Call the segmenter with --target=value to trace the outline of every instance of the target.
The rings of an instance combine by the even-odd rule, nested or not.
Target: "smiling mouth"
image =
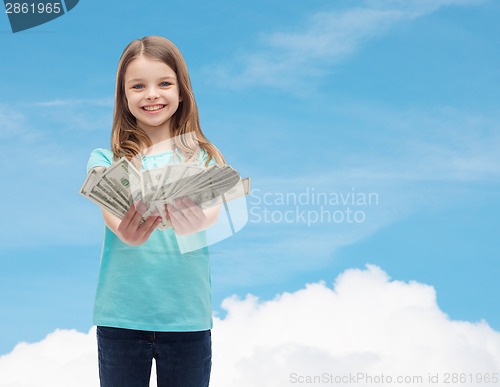
[[[156,111],[161,109],[165,107],[167,105],[156,105],[152,106],[143,106],[142,109],[148,111]]]

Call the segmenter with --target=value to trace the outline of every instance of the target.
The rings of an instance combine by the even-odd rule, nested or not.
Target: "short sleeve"
[[[114,155],[112,151],[108,149],[101,148],[97,148],[91,152],[91,154],[87,164],[87,173],[92,169],[96,167],[108,167],[112,164]]]

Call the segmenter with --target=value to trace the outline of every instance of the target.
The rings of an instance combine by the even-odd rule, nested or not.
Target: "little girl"
[[[211,341],[212,315],[210,289],[209,257],[206,247],[184,254],[180,253],[176,236],[195,233],[208,227],[217,220],[218,212],[216,207],[203,210],[186,198],[166,206],[164,214],[156,212],[142,220],[147,208],[142,202],[132,206],[122,220],[102,209],[106,226],[94,310],[94,323],[97,329],[100,387],[148,387],[153,357],[156,363],[157,382],[159,387],[208,387],[211,368]],[[124,156],[133,162],[139,159],[142,169],[154,169],[173,162],[179,156],[185,161],[197,161],[200,165],[225,164],[224,158],[217,148],[206,139],[200,127],[198,112],[185,61],[173,43],[163,37],[150,36],[131,42],[122,53],[117,70],[114,118],[111,140],[111,149],[96,149],[91,154],[87,169],[108,167],[117,159]],[[173,226],[165,230],[157,229],[164,215]],[[188,139],[196,138],[197,143]]]

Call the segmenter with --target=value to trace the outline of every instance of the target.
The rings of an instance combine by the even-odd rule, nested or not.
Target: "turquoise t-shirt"
[[[123,242],[106,226],[101,258],[99,276],[94,307],[94,325],[153,331],[198,331],[212,329],[211,289],[208,248],[206,247],[181,255],[177,239],[172,229],[153,231],[147,242],[138,246],[130,246]],[[87,172],[96,166],[109,167],[113,161],[113,154],[111,150],[99,148],[92,152],[87,167]],[[161,154],[145,156],[143,160],[143,169],[157,168],[172,162],[172,152],[166,152]]]

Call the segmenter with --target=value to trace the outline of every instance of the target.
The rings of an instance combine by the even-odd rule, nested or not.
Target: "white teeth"
[[[143,108],[148,111],[153,111],[158,110],[164,107],[164,105],[157,105],[153,106],[144,106]]]

